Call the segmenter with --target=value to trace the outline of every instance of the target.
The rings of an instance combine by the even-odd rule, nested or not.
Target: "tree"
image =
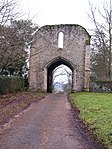
[[[15,10],[20,11],[17,9],[18,3],[18,1],[16,0],[0,0],[0,75],[18,75],[23,76],[21,75],[25,72],[22,71],[27,71],[27,67],[28,57],[29,51],[28,51],[30,44],[31,46],[32,36],[33,36],[32,34],[38,27],[33,24],[32,21],[28,20],[14,20],[15,16],[17,19],[17,17],[19,13]]]
[[[95,74],[96,75],[98,79],[112,80],[112,4],[111,0],[107,0],[109,1],[104,1],[106,2],[102,4],[101,9],[97,8],[98,7],[93,7],[93,6],[89,1],[90,10],[89,17],[94,24],[95,28],[93,31],[92,42],[93,47],[92,56],[92,69]]]
[[[2,26],[1,29],[2,30],[0,38],[0,74],[13,75],[18,75],[22,76],[23,72],[23,67],[25,68],[27,61],[26,61],[28,58],[28,54],[29,54],[27,49],[31,44],[32,38],[32,34],[37,28],[37,26],[34,26],[32,22],[28,20],[19,20],[17,21],[11,21],[11,24],[7,26]]]
[[[0,25],[2,25],[6,24],[12,20],[17,14],[15,11],[15,9],[17,5],[17,1],[15,0],[1,0],[0,3]]]

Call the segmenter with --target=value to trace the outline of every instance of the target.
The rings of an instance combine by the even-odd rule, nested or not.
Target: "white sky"
[[[86,12],[88,12],[89,8],[88,0],[20,0],[21,2],[21,8],[26,15],[27,13],[26,17],[25,15],[24,17],[32,19],[33,17],[33,21],[37,23],[40,26],[54,24],[77,24],[81,25],[87,29],[87,31],[89,27],[90,29],[90,25],[91,25],[87,16]],[[91,0],[89,1],[93,1],[95,4],[99,2],[100,3],[105,0]],[[28,13],[28,11],[29,12],[29,16]]]

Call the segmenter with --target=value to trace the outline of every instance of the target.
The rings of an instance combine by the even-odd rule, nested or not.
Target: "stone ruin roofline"
[[[52,25],[45,25],[37,29],[32,35],[33,35],[33,39],[35,39],[31,42],[33,43],[36,42],[35,38],[38,33],[42,31],[49,31],[47,32],[52,31],[57,28],[61,29],[62,28],[63,30],[63,27],[73,27],[78,28],[79,27],[83,29],[87,34],[89,38],[88,42],[87,40],[87,45],[90,45],[90,41],[91,37],[90,35],[85,28],[80,25],[76,24],[56,24]]]
[[[83,26],[76,24],[56,24],[52,25],[45,25],[41,27],[37,30],[37,32],[43,30],[44,29],[45,30],[49,30],[47,31],[52,30],[56,28],[60,28],[60,29],[64,27],[80,27],[85,30],[85,31],[88,35],[90,39],[91,37],[87,31]]]

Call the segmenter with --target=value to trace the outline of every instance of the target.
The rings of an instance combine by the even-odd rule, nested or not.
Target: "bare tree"
[[[112,4],[111,0],[107,0],[101,5],[101,9],[93,6],[94,5],[90,3],[92,2],[89,2],[90,10],[89,17],[94,24],[95,28],[93,31],[93,37],[92,35],[93,45],[92,63],[92,68],[93,70],[100,79],[103,78],[103,79],[112,80]]]
[[[31,45],[32,38],[32,34],[37,28],[37,26],[33,25],[33,23],[31,21],[27,20],[20,20],[16,21],[11,21],[11,24],[7,26],[2,26],[1,28],[0,45],[0,75],[7,74],[7,73],[11,75],[16,72],[16,76],[19,72],[19,74],[21,77],[23,73],[23,67],[25,64],[28,57],[28,51],[25,49],[30,45]]]
[[[17,0],[1,0],[0,3],[0,25],[3,25],[11,21],[17,14],[15,10],[15,9],[17,5]]]
[[[36,30],[37,30],[38,26],[33,24],[32,21],[29,20],[15,20],[15,16],[16,18],[17,19],[19,13],[19,17],[20,15],[18,7],[18,0],[0,0],[0,75],[12,75],[15,73],[17,76],[18,72],[21,77],[23,73],[23,66],[26,67],[26,60],[28,57],[28,51],[25,50],[28,49],[31,44],[33,35],[32,33]]]

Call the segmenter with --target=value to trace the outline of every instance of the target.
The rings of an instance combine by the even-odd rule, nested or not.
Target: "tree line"
[[[17,75],[22,76],[26,74],[27,74],[28,68],[27,66],[29,54],[29,47],[31,46],[31,42],[33,37],[32,33],[38,28],[38,26],[33,24],[31,20],[15,20],[15,16],[18,16],[18,12],[15,13],[16,5],[17,5],[17,1],[13,0],[2,0],[0,3],[0,75]]]
[[[112,80],[112,1],[110,0],[104,0],[103,3],[101,3],[99,7],[97,7],[90,2],[89,3],[90,11],[88,14],[89,18],[92,22],[94,24],[94,28],[92,28],[92,40],[91,61],[91,76],[96,80],[104,80],[109,81],[107,80]]]

